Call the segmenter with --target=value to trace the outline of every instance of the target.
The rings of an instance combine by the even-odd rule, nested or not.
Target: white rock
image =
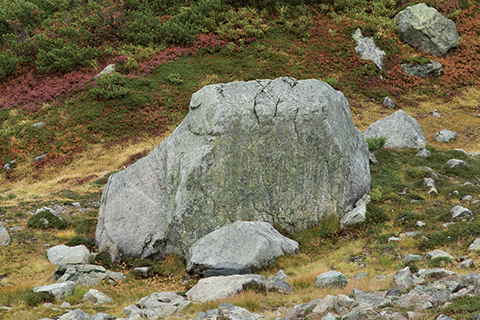
[[[317,276],[315,285],[321,288],[342,287],[343,287],[347,284],[347,280],[345,276],[340,272],[336,271],[328,271]]]
[[[470,210],[459,205],[458,205],[454,207],[450,210],[450,212],[452,220],[463,218],[469,216],[470,216],[473,214]]]
[[[358,224],[363,223],[366,219],[366,204],[363,204],[346,213],[340,220],[340,228],[342,229]]]
[[[77,246],[73,247],[69,247],[65,245],[58,245],[47,250],[47,256],[50,262],[57,265],[78,264],[88,264],[92,259],[92,257],[86,246],[82,245]]]
[[[434,249],[436,250],[427,253],[426,257],[430,259],[441,258],[447,258],[453,260],[455,260],[450,254],[444,251],[438,249]]]
[[[457,138],[458,136],[457,134],[449,130],[444,129],[436,133],[434,137],[438,142],[442,142],[447,143]]]
[[[112,303],[114,303],[114,300],[109,297],[105,294],[95,289],[91,289],[85,293],[82,299],[84,302],[91,303],[97,305],[102,305]]]
[[[470,246],[469,245],[468,251],[480,251],[480,238],[476,238]]]
[[[10,245],[11,241],[11,239],[7,231],[3,226],[1,222],[0,223],[0,246],[6,246]]]
[[[456,168],[463,167],[467,168],[468,166],[468,165],[465,161],[457,159],[449,159],[446,163],[446,165],[450,168]]]
[[[36,287],[33,289],[34,293],[44,293],[49,295],[57,300],[59,300],[63,299],[67,297],[73,293],[75,287],[75,283],[71,281],[66,281],[68,282],[58,283],[48,285]]]

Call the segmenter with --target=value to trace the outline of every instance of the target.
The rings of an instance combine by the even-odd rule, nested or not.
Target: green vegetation
[[[366,138],[366,141],[368,145],[369,150],[372,151],[379,150],[385,145],[387,138],[382,136],[380,137],[376,137]]]

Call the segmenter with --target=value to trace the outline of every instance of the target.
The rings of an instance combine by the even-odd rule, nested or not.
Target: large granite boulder
[[[270,264],[275,262],[276,258],[285,254],[294,254],[298,253],[298,243],[282,235],[267,222],[253,221],[237,221],[231,225],[219,229],[203,237],[194,243],[190,248],[186,256],[187,267],[187,271],[192,272],[201,272],[216,264],[223,262],[232,262],[244,265],[257,270]]]
[[[364,133],[364,138],[380,137],[382,136],[387,138],[384,147],[397,149],[410,147],[411,148],[423,149],[426,145],[426,141],[423,132],[418,123],[413,117],[409,116],[406,112],[400,110],[391,115],[383,118],[370,125]]]
[[[368,161],[368,147],[361,134],[353,124],[348,103],[343,94],[320,80],[297,80],[290,78],[210,85],[205,87],[192,95],[189,113],[175,131],[147,156],[124,170],[111,176],[103,191],[96,234],[97,247],[109,242],[116,244],[124,257],[162,256],[171,253],[184,254],[195,241],[214,230],[237,221],[264,221],[291,232],[317,225],[326,214],[335,214],[340,217],[352,208],[356,201],[370,191],[371,183]]]
[[[0,246],[6,246],[10,245],[11,241],[10,237],[7,231],[3,226],[1,222],[0,223]]]
[[[444,17],[434,8],[428,7],[425,3],[421,3],[408,7],[394,16],[398,23],[398,29],[404,41],[414,46],[418,46],[423,52],[438,56],[445,54],[450,49],[458,45],[460,38],[457,32],[454,22]]]

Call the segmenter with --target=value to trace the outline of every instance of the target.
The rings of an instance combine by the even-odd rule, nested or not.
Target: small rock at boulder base
[[[435,138],[437,142],[442,142],[447,143],[451,141],[451,140],[455,140],[458,136],[456,133],[446,129],[443,129],[435,134],[434,138]]]
[[[116,244],[123,257],[158,257],[171,253],[184,254],[195,241],[213,231],[236,221],[266,221],[289,232],[295,232],[317,225],[328,214],[342,216],[365,194],[370,192],[371,182],[366,142],[353,123],[348,103],[343,94],[322,81],[312,79],[298,81],[291,78],[208,85],[192,95],[189,112],[183,122],[146,157],[110,177],[103,191],[96,232],[97,248],[108,242]]]
[[[386,137],[387,139],[384,147],[397,149],[402,148],[409,148],[423,149],[426,145],[426,141],[423,132],[418,123],[415,119],[402,110],[400,110],[391,115],[383,118],[370,125],[364,133],[364,138],[381,137]]]
[[[0,246],[6,246],[10,245],[11,241],[11,239],[7,231],[3,226],[1,222],[0,223]]]
[[[428,7],[425,3],[421,3],[408,7],[394,16],[398,23],[398,29],[404,41],[414,46],[418,46],[421,51],[437,56],[443,55],[450,49],[458,45],[460,39],[453,21],[444,17],[434,8]]]
[[[196,241],[191,247],[186,255],[187,271],[200,273],[212,266],[225,261],[235,262],[256,269],[260,269],[274,262],[277,257],[286,254],[294,254],[298,253],[298,243],[282,235],[267,222],[253,221],[237,221],[233,224],[216,230]]]
[[[419,151],[416,155],[416,157],[427,158],[431,156],[431,152],[430,151],[426,149],[423,149]]]
[[[397,272],[397,273],[393,278],[392,283],[392,287],[401,290],[406,290],[416,285],[415,284],[414,278],[411,272],[409,267],[408,266],[403,269]]]
[[[410,63],[406,64],[401,64],[402,71],[406,74],[412,76],[416,76],[420,77],[425,78],[429,76],[438,77],[442,75],[443,67],[441,63],[437,61],[431,60],[429,63],[423,64]]]
[[[384,104],[382,105],[388,109],[395,109],[395,105],[393,101],[390,97],[386,96],[388,97],[385,97],[382,104]]]
[[[347,284],[347,280],[345,276],[340,272],[336,271],[328,271],[317,276],[315,285],[321,288],[343,287]]]

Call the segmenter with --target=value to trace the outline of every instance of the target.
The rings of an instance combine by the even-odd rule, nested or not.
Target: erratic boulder
[[[437,56],[443,55],[450,49],[458,45],[460,39],[453,21],[448,19],[443,16],[434,8],[428,7],[425,3],[421,3],[408,7],[394,16],[398,23],[398,29],[404,41],[413,46],[418,46],[421,51]]]
[[[286,254],[293,254],[298,253],[298,243],[283,236],[267,222],[251,221],[238,221],[233,224],[219,229],[201,238],[193,244],[186,255],[187,271],[192,272],[201,272],[216,264],[223,262],[232,262],[244,265],[257,270],[274,262],[277,257]]]
[[[400,110],[391,115],[383,118],[370,125],[364,133],[364,138],[379,137],[383,136],[387,138],[384,147],[397,149],[411,147],[409,148],[423,149],[426,145],[426,141],[423,132],[418,123],[413,117],[409,116],[406,112]]]
[[[111,176],[103,192],[96,234],[97,247],[109,242],[117,245],[120,252],[124,257],[162,256],[171,253],[184,254],[196,240],[219,228],[237,221],[265,221],[291,232],[317,225],[326,214],[335,214],[340,217],[352,208],[357,200],[370,191],[371,183],[368,161],[368,145],[353,124],[348,103],[343,94],[325,83],[315,79],[298,81],[290,78],[210,85],[193,94],[188,115],[175,131],[147,156],[124,170]]]

